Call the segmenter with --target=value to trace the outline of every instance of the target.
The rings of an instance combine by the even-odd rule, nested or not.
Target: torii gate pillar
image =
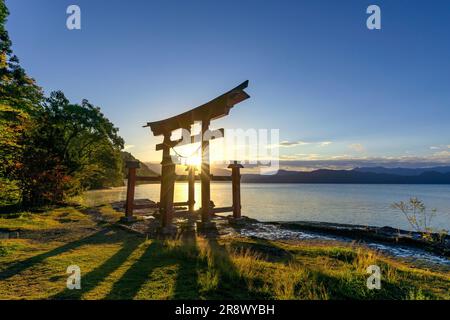
[[[175,165],[172,160],[170,153],[170,148],[167,143],[170,141],[170,134],[165,134],[163,143],[167,144],[163,148],[163,158],[161,164],[162,165],[161,172],[160,204],[161,224],[163,228],[171,227],[172,223],[173,214],[174,208],[174,189],[176,177],[175,169]]]
[[[195,211],[195,173],[196,169],[195,165],[189,165],[186,171],[188,171],[188,208],[190,213],[194,213]]]
[[[237,163],[237,161],[233,161],[235,162],[227,167],[232,169],[232,187],[233,209],[233,218],[236,219],[240,219],[241,217],[241,205],[240,184],[241,177],[240,173],[240,169],[244,167],[242,165]]]
[[[210,222],[210,202],[211,197],[210,192],[210,183],[211,179],[210,172],[210,166],[209,143],[209,139],[205,139],[205,134],[209,129],[210,120],[202,120],[202,135],[201,150],[202,156],[200,180],[201,178],[201,218],[202,224],[206,224]]]

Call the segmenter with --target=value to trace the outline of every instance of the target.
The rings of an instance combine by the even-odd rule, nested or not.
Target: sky
[[[79,102],[84,98],[101,107],[103,112],[119,129],[126,142],[126,149],[143,161],[160,161],[161,155],[153,146],[162,139],[153,137],[149,129],[141,127],[147,122],[160,120],[180,113],[204,103],[248,79],[251,98],[235,106],[228,117],[213,122],[213,128],[279,129],[280,158],[284,164],[302,168],[321,167],[348,167],[370,164],[417,166],[450,163],[450,1],[442,0],[426,1],[349,1],[227,0],[128,0],[5,0],[11,13],[7,25],[15,52],[26,70],[47,92],[61,89],[72,102]],[[377,4],[381,10],[381,30],[369,30],[366,26],[367,6]],[[70,30],[66,28],[67,7],[74,4],[81,8],[81,30]]]

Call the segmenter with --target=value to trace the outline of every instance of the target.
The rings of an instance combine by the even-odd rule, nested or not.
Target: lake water
[[[437,212],[433,220],[433,226],[440,228],[450,229],[450,185],[378,185],[336,184],[242,184],[241,189],[243,215],[263,221],[317,221],[379,226],[388,226],[406,229],[411,229],[405,217],[401,212],[390,207],[393,202],[406,201],[411,197],[417,197],[423,201],[429,209],[436,208]],[[96,190],[87,192],[76,200],[86,205],[92,206],[126,199],[126,187],[119,187],[106,190]],[[231,184],[226,182],[216,182],[211,185],[212,199],[217,207],[231,206]],[[146,198],[159,202],[159,184],[137,185],[135,199]],[[187,183],[177,183],[175,190],[175,201],[187,201]],[[200,205],[200,184],[196,183],[196,202]]]

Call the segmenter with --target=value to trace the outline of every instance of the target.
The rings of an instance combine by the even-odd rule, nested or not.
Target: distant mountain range
[[[273,175],[247,174],[242,174],[242,182],[249,183],[312,183],[373,184],[450,184],[450,166],[443,166],[424,168],[388,168],[379,166],[377,167],[360,167],[350,170],[339,170],[321,169],[308,172],[302,171],[279,170],[277,174]],[[211,173],[217,176],[228,176],[232,173],[229,170],[212,166]],[[146,163],[147,168],[154,173],[150,175],[156,175],[160,174],[160,164],[152,163]],[[177,174],[185,174],[183,166],[177,169]]]
[[[450,166],[438,166],[440,167],[422,168],[396,168],[374,167],[367,167],[355,168],[354,171],[363,172],[368,172],[380,174],[391,174],[405,176],[416,176],[426,172],[427,172],[450,173]]]
[[[253,183],[337,183],[348,184],[352,183],[369,184],[450,184],[450,167],[419,168],[415,169],[399,168],[370,167],[366,168],[356,168],[352,170],[335,170],[321,169],[309,172],[293,171],[279,170],[276,175],[243,174],[242,178],[242,182]]]

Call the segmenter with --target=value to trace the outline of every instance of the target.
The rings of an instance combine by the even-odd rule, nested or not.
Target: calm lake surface
[[[436,208],[437,212],[432,224],[436,227],[450,229],[450,185],[394,185],[340,184],[242,184],[241,189],[243,215],[263,221],[317,221],[365,225],[398,227],[404,229],[411,229],[402,213],[389,207],[393,202],[406,201],[411,197],[417,197],[425,202],[429,209]],[[126,199],[126,187],[119,187],[106,190],[99,190],[89,191],[76,199],[85,205],[93,206]],[[231,206],[231,184],[226,182],[216,182],[211,184],[212,199],[217,207]],[[159,184],[137,185],[135,199],[146,198],[159,202]],[[187,201],[187,183],[177,183],[175,191],[175,201]],[[200,183],[196,187],[196,202],[200,205]]]

